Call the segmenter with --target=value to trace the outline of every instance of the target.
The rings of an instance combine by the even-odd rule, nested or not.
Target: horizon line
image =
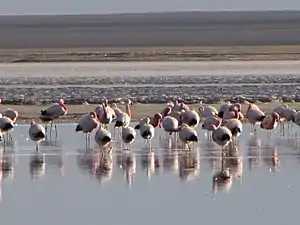
[[[167,14],[174,13],[184,13],[189,12],[194,13],[198,12],[199,13],[212,12],[210,13],[223,12],[300,12],[300,9],[275,9],[263,10],[257,9],[259,10],[248,9],[250,10],[244,9],[223,9],[221,10],[184,10],[164,11],[158,11],[130,12],[118,12],[98,13],[33,13],[13,14],[0,14],[0,16],[88,16],[115,15],[131,15],[160,14],[169,13]]]

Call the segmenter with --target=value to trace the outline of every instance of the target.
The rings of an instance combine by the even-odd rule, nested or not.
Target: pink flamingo
[[[63,99],[59,99],[61,100],[57,103],[55,103],[50,106],[46,109],[45,110],[41,110],[40,120],[43,122],[47,122],[51,124],[50,129],[50,134],[51,136],[51,132],[54,121],[59,118],[66,115],[67,113],[67,108],[65,104]],[[57,129],[56,124],[54,124],[56,136],[57,138]],[[47,127],[45,123],[45,131],[47,135]]]

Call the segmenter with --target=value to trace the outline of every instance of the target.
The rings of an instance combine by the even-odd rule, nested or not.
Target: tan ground
[[[18,123],[27,123],[33,118],[38,118],[41,109],[46,108],[41,106],[7,105],[2,105],[2,110],[9,107],[19,112],[19,118]],[[165,105],[163,104],[134,104],[133,107],[133,120],[137,120],[143,117],[148,116],[154,115],[155,112],[160,112]],[[92,110],[97,106],[93,105],[68,105],[68,115],[62,118],[61,122],[74,122],[80,116]],[[279,103],[265,103],[261,104],[257,104],[263,111],[268,112],[275,108]],[[286,103],[292,108],[300,110],[300,103]],[[197,109],[201,104],[190,105],[191,108]],[[243,104],[242,111],[245,112],[247,108],[247,104]],[[216,106],[217,110],[220,104],[216,104],[212,106]],[[120,105],[119,107],[124,110],[124,106]]]
[[[0,62],[83,62],[118,61],[209,61],[211,60],[216,61],[231,60],[235,61],[240,60],[300,60],[300,45],[285,45],[283,46],[247,46],[209,47],[211,46],[203,47],[192,46],[188,47],[124,47],[112,48],[108,47],[102,48],[74,48],[44,49],[0,49]]]

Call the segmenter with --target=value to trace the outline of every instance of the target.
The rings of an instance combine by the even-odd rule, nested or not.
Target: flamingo
[[[113,103],[111,106],[111,107],[114,111],[116,118],[120,117],[120,116],[123,112],[120,108],[119,109],[116,103]]]
[[[239,114],[238,107],[236,105],[232,105],[230,106],[224,111],[223,116],[223,120],[231,119],[233,118],[237,118],[238,120],[239,116]]]
[[[97,144],[101,147],[105,147],[106,146],[110,143],[112,139],[111,137],[111,133],[107,130],[104,128],[100,126],[99,127],[95,134],[95,140]]]
[[[174,105],[172,105],[168,104],[161,112],[160,114],[161,114],[163,118],[171,113],[172,109],[173,109]]]
[[[119,116],[119,117],[116,118],[115,127],[119,128],[121,127],[125,127],[129,126],[131,119],[132,115],[132,111],[131,108],[133,104],[131,101],[131,100],[128,99],[125,104],[126,110],[126,112],[122,112]]]
[[[171,135],[173,132],[177,132],[178,131],[179,123],[177,119],[173,117],[169,116],[165,116],[167,117],[164,117],[162,121],[162,125],[163,129]]]
[[[198,113],[193,109],[191,110],[190,109],[186,110],[187,111],[181,113],[181,117],[182,123],[184,123],[191,127],[196,128],[198,125],[200,121],[200,118]]]
[[[292,108],[288,107],[284,109],[284,111],[283,116],[286,121],[287,121],[288,125],[288,130],[289,132],[291,122],[293,118],[295,113],[296,113],[296,110]]]
[[[114,109],[113,109],[108,105],[108,101],[105,99],[101,106],[97,106],[95,109],[95,114],[96,112],[97,117],[101,124],[105,124],[104,125],[107,129],[108,124],[112,122],[116,117]]]
[[[0,119],[0,130],[3,136],[3,140],[5,145],[6,141],[4,134],[9,132],[10,131],[14,128],[14,124],[12,120],[10,118],[3,116],[1,116]]]
[[[123,111],[119,108],[118,107],[116,103],[113,103],[111,106],[111,107],[114,111],[116,117],[114,120],[115,122],[116,118],[122,118],[121,117],[123,113]],[[116,132],[116,128],[114,125],[114,137],[115,139]]]
[[[261,111],[259,107],[256,105],[251,103],[250,102],[246,113],[246,117],[251,124],[251,131],[253,127],[254,129],[254,133],[256,130],[256,126],[255,128],[256,123],[261,122],[262,122],[265,117],[265,113]]]
[[[29,136],[31,140],[35,141],[36,145],[36,150],[38,153],[39,148],[38,146],[40,141],[44,140],[45,136],[45,130],[43,126],[39,124],[36,123],[32,118],[31,123],[29,130]]]
[[[66,115],[67,113],[67,108],[65,104],[63,99],[59,99],[61,100],[57,103],[55,103],[50,106],[45,110],[41,110],[41,114],[40,119],[42,122],[50,122],[51,126],[50,127],[50,134],[51,136],[51,132],[54,121],[59,118]],[[56,124],[54,124],[56,136],[57,138],[57,129]],[[47,135],[47,127],[45,123],[45,129]]]
[[[198,136],[196,130],[191,127],[190,127],[186,124],[182,124],[179,129],[179,137],[185,146],[187,144],[190,151],[190,146],[189,144],[194,142],[198,142]]]
[[[260,129],[264,129],[269,131],[268,136],[269,139],[271,135],[271,133],[277,126],[280,119],[280,117],[278,113],[274,112],[273,112],[269,114],[268,114],[261,123],[260,127],[262,128]]]
[[[94,130],[98,128],[99,124],[98,120],[97,119],[97,114],[94,112],[89,112],[91,113],[81,116],[78,122],[78,124],[75,131],[77,132],[81,131],[86,134],[86,145],[87,147],[89,142],[90,144],[90,135]]]
[[[145,139],[146,143],[146,145],[148,145],[150,152],[151,150],[151,140],[154,136],[155,132],[153,131],[155,131],[154,127],[150,124],[150,118],[145,118],[147,119],[144,119],[143,123],[137,125],[135,128],[138,127],[139,131],[140,129],[140,134],[143,139]]]
[[[130,144],[133,143],[134,140],[136,136],[136,132],[134,128],[130,126],[126,126],[128,127],[123,127],[122,130],[122,139],[124,143],[128,145],[127,151],[128,150],[130,150]]]
[[[218,112],[216,108],[212,106],[200,106],[198,109],[199,112],[201,116],[201,118],[205,118],[211,116],[218,115]]]
[[[296,111],[293,116],[292,121],[294,123],[299,126],[300,126],[300,111]]]
[[[221,118],[223,118],[223,115],[226,110],[233,104],[230,103],[226,103],[220,106],[218,116]]]
[[[232,134],[230,130],[226,127],[225,126],[221,126],[217,128],[216,127],[215,125],[212,125],[214,130],[213,130],[212,134],[212,138],[214,142],[221,146],[222,146],[222,155],[223,157],[225,153],[224,152],[225,147],[232,141]]]
[[[224,126],[226,127],[231,131],[233,140],[235,143],[236,144],[237,137],[242,133],[242,125],[241,121],[235,118],[232,119],[226,120],[225,119]]]
[[[161,127],[161,123],[163,116],[159,113],[155,113],[154,115],[150,120],[150,124],[155,128],[159,126],[160,127]]]
[[[214,129],[219,127],[222,123],[222,119],[216,115],[212,116],[210,116],[205,118],[204,120],[201,128],[208,131],[209,132],[215,131],[214,130]],[[211,134],[208,134],[208,138],[210,139],[211,138]]]
[[[13,122],[14,123],[15,123],[18,117],[18,111],[14,110],[10,108],[6,109],[2,114],[4,116],[10,118]],[[10,139],[12,140],[12,137],[9,131],[8,133],[7,133]],[[0,99],[0,104],[2,101],[2,99]]]
[[[273,111],[277,113],[280,117],[280,134],[284,135],[284,127],[285,113],[285,109],[288,108],[288,105],[284,104],[285,105],[279,105],[275,107]]]

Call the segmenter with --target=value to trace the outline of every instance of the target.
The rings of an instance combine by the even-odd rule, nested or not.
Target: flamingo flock
[[[86,137],[86,147],[90,145],[90,136],[95,131],[94,140],[102,148],[109,146],[115,138],[120,138],[123,144],[122,147],[125,150],[130,150],[132,144],[137,137],[137,132],[145,142],[147,148],[151,151],[152,147],[151,142],[155,136],[155,129],[163,129],[170,140],[174,143],[179,143],[183,149],[187,149],[191,150],[193,143],[197,143],[200,139],[196,129],[200,125],[201,129],[206,131],[207,137],[221,147],[223,155],[225,154],[225,149],[229,144],[236,145],[237,141],[243,130],[242,121],[246,119],[251,125],[251,133],[256,132],[258,123],[261,129],[267,131],[269,137],[275,128],[280,125],[281,132],[284,132],[284,124],[287,123],[289,129],[292,123],[296,124],[300,126],[300,113],[286,105],[277,105],[271,112],[265,113],[255,104],[246,102],[247,108],[246,112],[242,113],[242,104],[238,103],[226,103],[222,105],[217,109],[212,106],[200,106],[197,111],[184,103],[176,101],[167,103],[162,110],[139,120],[134,127],[132,124],[132,100],[125,100],[125,111],[123,111],[115,104],[109,105],[108,101],[104,100],[102,104],[96,107],[93,111],[81,116],[78,120],[75,131],[84,133]],[[44,125],[39,124],[32,118],[29,130],[29,136],[36,144],[37,152],[39,144],[42,140],[46,139],[49,132],[48,127],[50,123],[50,137],[53,126],[55,131],[55,137],[58,133],[57,131],[56,120],[68,114],[68,110],[62,98],[59,101],[40,111],[39,119]],[[0,136],[1,140],[4,144],[12,139],[10,132],[14,129],[19,113],[12,109],[6,109],[0,116]],[[108,124],[114,124],[114,136],[108,128]]]

